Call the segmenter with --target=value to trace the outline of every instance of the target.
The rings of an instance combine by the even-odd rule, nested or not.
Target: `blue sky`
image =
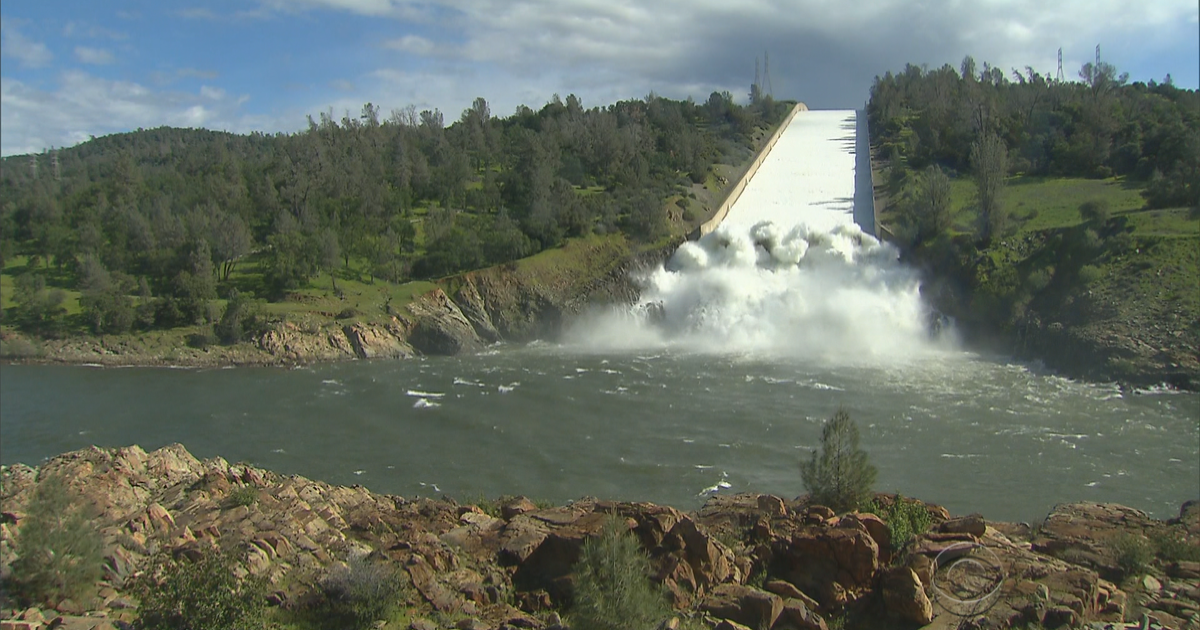
[[[294,131],[305,126],[305,115],[332,110],[337,118],[371,101],[386,112],[409,105],[441,109],[451,122],[479,95],[487,99],[494,114],[508,115],[521,103],[540,108],[553,94],[576,93],[588,107],[648,94],[703,99],[713,90],[728,90],[742,98],[753,78],[755,56],[770,51],[772,88],[777,97],[801,99],[814,108],[857,107],[865,101],[872,77],[910,62],[957,66],[965,53],[1006,69],[1030,65],[1043,73],[1055,73],[1057,48],[1064,48],[1064,73],[1071,80],[1099,43],[1103,58],[1138,80],[1161,80],[1169,72],[1180,87],[1195,88],[1200,80],[1200,11],[1195,0],[1064,0],[1057,2],[1022,0],[859,0],[849,12],[843,3],[820,0],[659,0],[653,3],[616,0],[216,0],[207,3],[118,1],[5,0],[0,7],[0,154],[11,155],[76,144],[91,136],[164,125],[247,131]]]

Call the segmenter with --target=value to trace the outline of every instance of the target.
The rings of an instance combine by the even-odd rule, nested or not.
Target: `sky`
[[[554,95],[577,94],[587,108],[651,94],[704,101],[712,91],[728,90],[743,102],[754,78],[756,58],[768,54],[771,93],[778,99],[799,99],[815,109],[862,107],[874,77],[909,63],[957,67],[966,54],[1006,70],[1029,67],[1056,75],[1058,48],[1063,48],[1064,76],[1073,80],[1099,44],[1103,60],[1141,81],[1162,80],[1169,72],[1177,86],[1195,89],[1200,81],[1200,9],[1196,0],[863,0],[850,3],[833,0],[359,0],[211,0],[207,2],[116,0],[5,0],[0,7],[0,154],[7,156],[75,145],[93,136],[166,125],[246,132],[296,132],[320,112],[357,116],[368,101],[386,113],[413,104],[419,109],[441,108],[448,123],[482,95],[494,115],[508,115],[522,104],[538,109]]]

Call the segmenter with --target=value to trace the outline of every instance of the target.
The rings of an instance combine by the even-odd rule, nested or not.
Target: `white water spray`
[[[795,358],[836,363],[875,363],[889,359],[908,359],[953,347],[952,339],[931,332],[938,320],[921,299],[917,273],[898,262],[898,250],[866,233],[854,224],[855,112],[803,112],[793,120],[720,227],[700,240],[683,244],[665,265],[638,279],[642,287],[641,300],[631,308],[599,313],[581,320],[567,335],[570,344],[600,351],[675,349],[682,351]]]

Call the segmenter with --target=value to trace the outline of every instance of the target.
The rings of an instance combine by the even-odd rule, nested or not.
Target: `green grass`
[[[1076,226],[1084,222],[1079,212],[1079,206],[1088,200],[1106,200],[1114,215],[1137,210],[1145,206],[1139,190],[1117,178],[1102,180],[1093,179],[1016,177],[1009,180],[1002,196],[1003,203],[1010,211],[1019,231],[1033,231]],[[966,234],[974,230],[977,198],[975,183],[967,176],[952,180],[952,211],[954,230]]]
[[[81,293],[75,289],[71,278],[64,273],[59,271],[52,265],[48,269],[41,265],[30,269],[28,256],[15,256],[7,262],[3,271],[0,275],[0,308],[6,309],[16,305],[13,299],[15,288],[16,278],[29,271],[43,275],[46,280],[46,287],[52,289],[60,289],[64,291],[66,298],[62,305],[68,317],[79,315],[82,311],[79,302]]]

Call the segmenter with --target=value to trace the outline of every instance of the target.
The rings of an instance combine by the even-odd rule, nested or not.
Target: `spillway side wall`
[[[853,212],[854,220],[864,232],[879,237],[879,226],[873,178],[874,171],[870,147],[868,119],[866,109],[856,111],[855,175],[854,208]]]
[[[779,139],[798,113],[809,110],[804,103],[797,103],[760,151],[758,155],[743,175],[730,191],[723,203],[719,206],[713,217],[699,226],[691,235],[693,239],[701,237],[714,231],[726,217],[733,206],[772,150]]]

